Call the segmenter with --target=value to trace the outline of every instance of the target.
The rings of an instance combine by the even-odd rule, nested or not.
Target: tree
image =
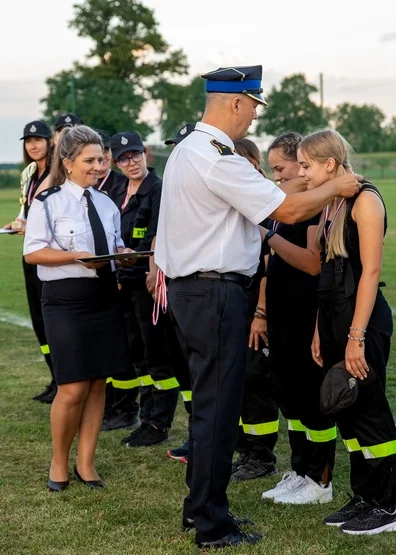
[[[166,139],[174,134],[182,125],[189,123],[193,123],[201,119],[205,108],[206,94],[203,80],[199,77],[195,77],[191,82],[185,85],[172,84],[164,80],[159,81],[153,89],[152,93],[154,98],[160,102],[161,108],[161,112],[160,125],[162,138]]]
[[[305,134],[321,126],[326,126],[325,114],[323,110],[310,99],[310,96],[318,90],[315,86],[307,82],[304,74],[295,74],[291,76],[284,78],[280,84],[279,88],[273,87],[267,97],[268,107],[264,109],[264,113],[259,117],[257,129],[257,134],[265,133],[269,135],[277,135],[287,130],[291,130]]]
[[[85,65],[76,62],[71,71],[62,71],[46,81],[50,91],[42,101],[45,105],[45,116],[52,122],[57,113],[70,110],[73,105],[73,94],[70,84],[74,75],[76,111],[87,124],[113,132],[132,128],[142,133],[143,137],[149,132],[150,127],[139,120],[140,113],[146,102],[152,98],[151,89],[160,80],[187,73],[188,66],[186,58],[181,50],[172,50],[159,32],[157,22],[152,11],[136,0],[86,0],[81,4],[74,5],[74,16],[69,25],[76,30],[79,36],[89,38],[93,41],[93,46],[88,55],[91,64]]]
[[[381,168],[380,178],[383,179],[385,178],[385,169],[389,167],[391,163],[391,159],[392,158],[380,156],[382,157],[378,157],[376,160],[377,165]]]
[[[381,151],[388,152],[396,152],[396,117],[393,117],[389,123],[383,128],[383,135],[382,146]]]
[[[381,150],[382,146],[383,132],[382,125],[385,119],[383,112],[376,105],[364,105],[360,106],[348,103],[344,103],[336,107],[333,115],[335,128],[349,142],[356,152],[377,152]]]

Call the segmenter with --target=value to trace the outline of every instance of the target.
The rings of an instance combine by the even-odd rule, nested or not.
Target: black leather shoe
[[[65,490],[69,485],[69,481],[58,482],[54,481],[49,478],[48,481],[48,487],[50,492],[61,492]]]
[[[228,515],[229,520],[231,520],[236,527],[244,526],[249,525],[254,525],[254,521],[248,518],[240,518],[236,517],[229,512]],[[195,524],[193,519],[185,517],[183,517],[182,521],[182,525],[183,531],[187,532],[191,530],[195,529]]]
[[[74,467],[74,473],[75,475],[78,479],[80,481],[92,489],[103,489],[105,486],[105,482],[102,480],[84,480],[80,475],[77,470],[77,467]]]
[[[232,547],[243,544],[250,544],[250,545],[258,543],[264,536],[261,534],[246,533],[241,530],[237,529],[236,530],[225,536],[217,540],[204,542],[197,542],[198,548],[202,549],[219,548]]]

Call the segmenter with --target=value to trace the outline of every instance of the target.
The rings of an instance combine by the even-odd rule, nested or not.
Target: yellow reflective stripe
[[[324,430],[316,430],[306,429],[306,436],[308,440],[317,443],[327,442],[333,440],[335,440],[337,436],[337,432],[336,427],[334,427]]]
[[[139,379],[125,380],[126,381],[121,380],[117,380],[113,378],[112,379],[112,384],[114,388],[119,389],[127,390],[128,389],[132,389],[140,386],[140,382]]]
[[[50,353],[50,349],[48,344],[44,345],[41,345],[41,351],[43,355],[49,354]]]
[[[241,417],[240,416],[239,422],[239,426],[243,426],[243,422]]]
[[[134,228],[132,233],[132,237],[135,238],[144,238],[147,231],[147,227],[142,227],[144,228]]]
[[[114,378],[108,377],[106,380],[106,384],[111,383],[112,383],[113,379]]]
[[[151,377],[150,375],[146,375],[142,376],[138,376],[140,377],[138,378],[141,386],[149,386],[154,384],[154,382]]]
[[[291,431],[306,432],[306,427],[302,424],[300,420],[288,420],[288,430]]]
[[[368,447],[362,447],[362,452],[365,459],[375,459],[390,456],[396,454],[396,440]]]
[[[355,438],[353,439],[343,440],[345,446],[348,452],[353,452],[360,451],[361,449],[360,445],[357,439]]]
[[[192,391],[182,391],[180,392],[184,402],[187,402],[192,401]]]
[[[259,436],[266,435],[278,432],[279,428],[279,420],[271,422],[258,424],[243,424],[243,429],[244,433],[251,435]]]
[[[176,378],[172,377],[174,378],[170,378],[163,380],[153,382],[156,389],[161,390],[168,390],[176,388],[180,387],[179,386],[179,384]]]

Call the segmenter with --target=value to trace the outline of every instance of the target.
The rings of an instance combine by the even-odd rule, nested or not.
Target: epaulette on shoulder
[[[219,151],[220,155],[234,155],[234,152],[229,146],[225,145],[214,139],[210,141],[213,146]]]
[[[51,195],[60,191],[61,189],[61,187],[57,185],[44,190],[35,197],[37,200],[44,201]]]

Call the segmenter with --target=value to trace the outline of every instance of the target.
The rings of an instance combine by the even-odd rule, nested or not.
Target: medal
[[[325,225],[323,231],[325,239],[326,244],[327,244],[329,240],[330,232],[332,226],[342,206],[345,201],[345,198],[343,198],[338,205],[335,212],[333,219],[330,223],[326,230],[326,222],[328,221],[329,211],[329,205],[327,205],[323,213],[323,216],[325,221]]]
[[[271,247],[270,252],[273,257],[275,254],[275,252],[273,248],[272,249]]]

